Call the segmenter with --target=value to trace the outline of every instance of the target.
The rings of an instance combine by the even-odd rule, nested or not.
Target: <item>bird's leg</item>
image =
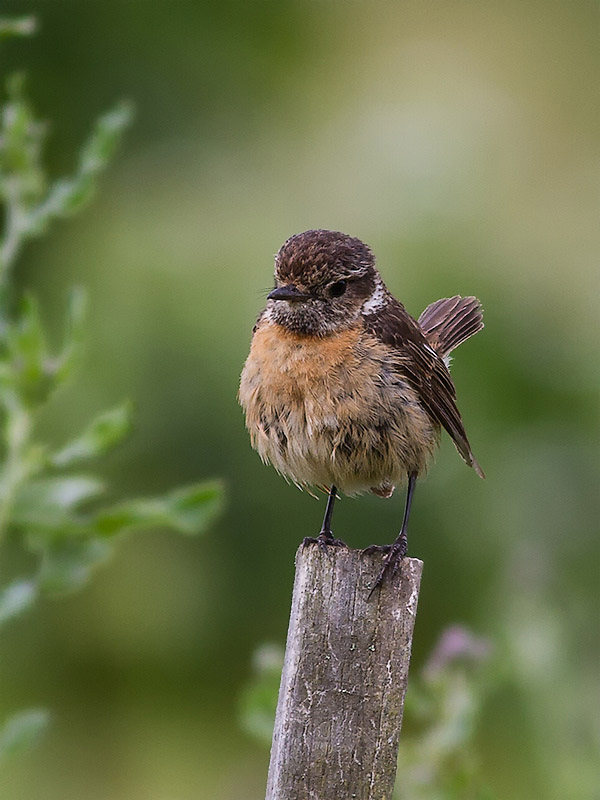
[[[337,491],[336,487],[333,484],[330,489],[320,535],[326,538],[333,538],[333,534],[331,528],[331,522]]]
[[[306,537],[303,544],[316,543],[324,549],[328,546],[346,546],[343,541],[334,537],[331,528],[331,522],[335,500],[337,495],[337,490],[333,484],[330,489],[321,531],[318,537]]]
[[[413,472],[409,474],[405,508],[401,529],[399,534],[395,541],[390,545],[381,546],[377,545],[373,545],[362,551],[368,554],[375,552],[386,552],[383,566],[370,592],[370,596],[377,587],[380,586],[387,572],[391,571],[396,572],[407,552],[407,530],[413,496],[416,484],[417,474]]]

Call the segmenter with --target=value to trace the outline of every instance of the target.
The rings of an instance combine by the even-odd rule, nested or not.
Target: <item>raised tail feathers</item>
[[[418,320],[420,326],[429,343],[442,358],[446,358],[452,350],[484,327],[482,310],[481,305],[477,298],[471,296],[467,297],[455,296],[438,300],[431,304],[423,311]]]

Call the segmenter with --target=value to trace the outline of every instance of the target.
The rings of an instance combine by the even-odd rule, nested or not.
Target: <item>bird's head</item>
[[[293,332],[308,335],[325,336],[347,328],[354,324],[362,312],[363,308],[380,288],[382,284],[375,266],[375,260],[370,248],[358,239],[339,232],[324,230],[311,230],[291,236],[283,245],[275,258],[275,288],[268,296],[267,312],[272,320]]]

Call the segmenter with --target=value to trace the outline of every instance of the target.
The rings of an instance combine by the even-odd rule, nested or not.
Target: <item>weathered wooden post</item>
[[[404,699],[422,567],[422,561],[406,558],[396,576],[388,576],[369,599],[369,592],[381,568],[382,554],[366,554],[358,550],[330,547],[324,552],[316,544],[302,545],[296,554],[296,573],[284,665],[281,680],[271,755],[266,800],[390,800],[393,791]]]

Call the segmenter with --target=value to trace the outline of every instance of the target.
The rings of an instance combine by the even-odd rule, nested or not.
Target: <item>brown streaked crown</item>
[[[299,282],[306,286],[316,287],[326,282],[352,276],[358,277],[366,274],[375,267],[375,258],[370,248],[360,240],[337,231],[321,230],[310,230],[291,236],[280,248],[275,261],[275,274],[277,279],[283,283],[290,282]]]
[[[275,279],[277,288],[287,287],[278,295],[273,292],[266,310],[272,320],[292,331],[309,335],[324,336],[352,325],[358,318],[365,300],[373,294],[377,280],[373,252],[360,240],[337,231],[321,230],[310,230],[290,237],[283,245],[275,258]]]

